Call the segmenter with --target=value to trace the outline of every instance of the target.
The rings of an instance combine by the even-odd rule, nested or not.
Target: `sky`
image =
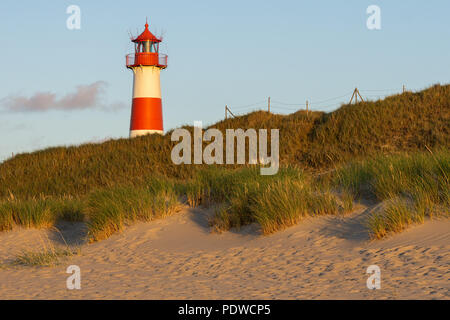
[[[358,87],[365,99],[373,99],[401,91],[404,84],[408,90],[419,90],[437,83],[450,83],[450,0],[408,1],[388,0],[234,1],[199,1],[151,1],[95,1],[91,0],[51,1],[1,0],[0,8],[0,162],[14,154],[55,146],[79,144],[128,137],[133,83],[132,72],[125,67],[125,55],[134,51],[129,34],[136,36],[143,31],[147,16],[151,32],[164,38],[159,52],[168,54],[168,68],[161,72],[164,126],[166,131],[198,120],[207,125],[223,119],[225,104],[236,114],[267,108],[267,97],[271,97],[272,112],[289,113],[304,107],[305,101],[309,101],[311,110],[332,111],[349,100],[354,87]],[[371,4],[380,7],[381,30],[369,30],[366,23],[370,15],[366,11]],[[70,5],[76,5],[81,9],[80,29],[68,30],[66,22],[70,15],[66,11]]]

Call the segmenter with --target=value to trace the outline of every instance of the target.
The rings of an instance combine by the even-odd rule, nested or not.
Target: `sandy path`
[[[172,217],[150,223],[131,226],[123,233],[101,242],[82,246],[82,254],[56,267],[16,267],[0,268],[0,299],[36,298],[91,299],[184,299],[323,299],[327,298],[338,299],[356,298],[361,299],[450,299],[450,220],[434,220],[412,228],[403,233],[382,241],[369,242],[364,224],[367,211],[374,209],[362,207],[348,217],[321,217],[306,220],[299,225],[270,236],[259,236],[257,226],[253,225],[239,231],[220,234],[211,234],[207,225],[206,211],[187,209]],[[0,234],[0,263],[10,261],[23,248],[42,248],[41,237],[46,234],[56,245],[60,242],[58,234],[42,230],[19,230]],[[71,264],[80,266],[82,274],[82,290],[66,290],[66,267]],[[369,290],[366,286],[366,268],[374,263],[381,268],[382,284],[381,290]],[[66,225],[61,227],[65,238],[71,243],[79,242],[84,233],[81,225]]]

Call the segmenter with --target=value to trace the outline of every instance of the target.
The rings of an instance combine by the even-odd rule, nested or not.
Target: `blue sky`
[[[293,1],[197,1],[39,1],[3,0],[0,4],[0,37],[2,41],[0,57],[0,160],[17,153],[58,145],[67,145],[128,136],[133,73],[125,68],[124,55],[133,51],[128,32],[135,34],[142,32],[147,15],[152,32],[165,36],[161,51],[169,55],[169,67],[162,72],[161,80],[163,101],[164,125],[166,130],[198,120],[209,124],[224,118],[224,106],[228,105],[235,113],[250,111],[241,107],[272,98],[273,112],[288,113],[310,100],[312,109],[331,111],[350,96],[324,101],[350,93],[356,85],[367,99],[401,90],[402,86],[416,90],[438,83],[450,83],[450,2],[446,0],[410,1],[345,0]],[[106,108],[86,108],[82,110],[10,111],[4,106],[5,99],[18,96],[31,97],[37,93],[50,92],[58,99],[74,92],[78,86],[86,86],[100,82],[104,84],[98,103]],[[81,8],[81,30],[68,30],[66,8],[73,3]],[[368,30],[366,8],[374,4],[381,8],[381,30]],[[249,108],[265,107],[264,101]],[[111,104],[124,107],[110,109]]]

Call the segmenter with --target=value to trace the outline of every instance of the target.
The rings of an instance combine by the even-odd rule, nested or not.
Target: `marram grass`
[[[62,260],[80,254],[80,249],[60,248],[53,248],[40,251],[36,251],[26,250],[17,256],[11,264],[13,265],[30,266],[54,266],[60,264]]]
[[[353,210],[353,199],[369,194],[381,201],[390,201],[385,211],[369,217],[369,231],[374,238],[381,238],[391,233],[400,232],[413,223],[421,223],[426,218],[449,211],[449,193],[450,153],[447,149],[434,153],[411,154],[392,156],[381,156],[361,162],[354,162],[339,168],[324,178],[317,179],[300,169],[291,167],[281,168],[279,174],[272,176],[261,176],[256,167],[229,170],[216,167],[201,169],[197,175],[186,181],[159,177],[148,179],[140,186],[124,185],[92,191],[87,197],[78,199],[68,197],[55,199],[51,197],[25,200],[7,199],[0,202],[0,230],[11,230],[15,225],[30,228],[45,228],[53,226],[58,220],[87,221],[89,240],[94,241],[105,239],[136,221],[149,221],[170,215],[179,210],[183,196],[192,208],[200,205],[219,204],[210,223],[215,231],[224,231],[252,223],[258,223],[266,235],[293,225],[307,216],[344,213]],[[398,197],[408,199],[409,206],[400,201],[390,202]]]
[[[58,233],[65,244],[63,247],[59,246],[54,246],[51,240],[47,237],[41,238],[41,250],[24,250],[19,254],[7,265],[14,266],[44,266],[48,267],[58,265],[69,258],[81,254],[81,249],[78,247],[70,247],[66,242],[64,238],[60,232],[56,227],[51,228]]]
[[[157,177],[148,179],[140,185],[123,185],[91,191],[88,196],[80,198],[43,197],[35,199],[21,200],[11,197],[0,202],[0,230],[9,230],[16,226],[31,228],[45,228],[53,226],[58,220],[87,221],[89,241],[97,241],[105,239],[136,221],[149,221],[170,215],[179,210],[184,200],[192,207],[203,205],[215,205],[215,213],[210,222],[212,229],[219,232],[258,222],[264,234],[269,234],[296,224],[306,217],[329,214],[333,215],[352,211],[354,200],[368,195],[388,203],[384,212],[375,214],[368,218],[369,233],[375,238],[381,238],[391,233],[400,232],[412,224],[421,223],[427,218],[449,212],[449,195],[450,153],[447,149],[442,151],[390,156],[379,156],[369,160],[350,163],[317,178],[296,167],[282,167],[276,176],[261,176],[257,167],[246,167],[239,169],[226,169],[214,166],[200,170],[193,178],[185,180]]]
[[[52,227],[59,220],[74,221],[83,221],[84,217],[83,209],[83,205],[81,201],[77,199],[67,198],[39,198],[26,200],[10,199],[0,201],[0,231],[11,230],[14,226],[18,226],[26,228],[45,228]]]
[[[436,215],[447,216],[450,211],[450,153],[447,148],[440,151],[392,156],[380,156],[373,159],[351,164],[345,167],[339,168],[334,174],[334,184],[357,197],[363,194],[370,194],[379,200],[388,202],[384,211],[372,214],[368,222],[369,231],[373,238],[382,238],[392,233],[400,232],[413,224],[422,223],[427,218],[431,218]]]
[[[295,165],[310,170],[320,170],[329,169],[356,159],[368,159],[380,154],[425,151],[427,146],[433,150],[443,147],[450,148],[450,85],[436,85],[425,90],[415,93],[408,92],[373,102],[362,102],[355,105],[345,105],[330,113],[298,111],[289,115],[276,114],[260,111],[218,122],[210,126],[225,132],[226,129],[249,128],[269,130],[273,128],[280,130],[280,159],[283,165]],[[46,196],[62,196],[69,195],[76,197],[87,195],[92,191],[130,183],[136,186],[145,183],[148,178],[158,174],[166,177],[184,180],[193,179],[204,166],[194,165],[174,165],[170,158],[171,151],[176,142],[171,142],[171,130],[164,135],[152,135],[131,139],[110,140],[100,144],[86,144],[79,146],[57,147],[26,154],[20,154],[0,164],[0,198],[9,196],[11,192],[20,199],[37,197],[42,194]],[[191,132],[193,127],[187,127]]]
[[[27,154],[21,154],[0,164],[0,231],[7,231],[17,226],[29,228],[45,228],[53,226],[60,220],[87,222],[91,241],[104,239],[135,221],[147,221],[173,214],[184,201],[192,207],[214,204],[217,208],[211,223],[215,230],[225,230],[255,222],[261,224],[264,233],[271,233],[301,221],[302,217],[352,211],[354,200],[370,198],[377,201],[404,199],[408,205],[399,203],[390,204],[385,213],[370,218],[370,231],[376,238],[400,231],[413,223],[420,223],[425,218],[448,213],[450,205],[450,132],[448,126],[450,119],[450,85],[436,85],[416,93],[408,92],[377,101],[346,105],[330,113],[299,111],[289,115],[278,115],[260,111],[219,122],[211,126],[223,131],[229,128],[280,129],[280,157],[282,167],[276,176],[261,176],[257,167],[189,165],[174,165],[169,158],[174,144],[170,139],[171,131],[164,136],[154,135],[131,139],[113,140],[100,144],[52,148]],[[315,173],[327,171],[317,179]]]
[[[137,221],[149,221],[159,218],[163,218],[176,212],[179,208],[179,203],[176,193],[172,190],[166,190],[160,189],[156,191],[152,188],[148,187],[118,187],[110,189],[94,192],[90,195],[87,202],[88,226],[88,236],[91,241],[99,241],[107,238],[114,233],[122,231],[125,226]]]

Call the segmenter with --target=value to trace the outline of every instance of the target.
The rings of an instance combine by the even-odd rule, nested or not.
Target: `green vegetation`
[[[20,200],[12,198],[4,200],[0,200],[0,231],[11,230],[15,225],[27,228],[47,228],[53,226],[58,220],[75,221],[84,221],[83,205],[82,201],[68,197],[63,198],[41,197],[36,199],[32,199]]]
[[[60,248],[53,248],[37,252],[33,251],[23,251],[22,254],[18,255],[11,265],[34,266],[53,266],[59,264],[61,259],[67,258],[76,255],[80,254],[81,251],[67,248],[64,249]]]
[[[6,268],[8,266],[15,266],[19,265],[24,266],[52,266],[60,264],[61,260],[65,260],[71,257],[81,254],[81,249],[78,247],[70,247],[66,242],[62,234],[56,227],[52,227],[52,229],[58,233],[65,244],[63,247],[55,247],[49,239],[49,237],[41,238],[41,250],[37,251],[23,250],[21,254],[17,255],[15,259],[2,267]]]
[[[384,237],[391,232],[400,232],[413,223],[423,223],[424,219],[424,215],[422,213],[415,210],[410,205],[406,199],[396,199],[389,199],[386,207],[381,214],[373,214],[369,219],[368,225],[373,237],[380,239]]]
[[[216,213],[210,223],[216,231],[220,231],[227,230],[234,227],[239,227],[258,221],[254,211],[257,204],[255,200],[262,196],[267,189],[271,188],[275,184],[281,181],[300,181],[305,179],[303,171],[292,167],[281,168],[277,175],[273,176],[261,176],[258,167],[233,170],[215,169],[202,171],[199,176],[204,189],[203,196],[207,203],[218,203],[221,205],[216,209]]]
[[[171,131],[164,136],[154,135],[131,139],[112,140],[101,144],[88,144],[79,146],[51,148],[29,154],[21,154],[0,164],[0,231],[11,230],[14,226],[45,228],[53,226],[60,220],[85,221],[88,226],[88,235],[91,242],[104,239],[135,221],[148,221],[174,214],[184,202],[192,207],[215,205],[215,214],[210,221],[214,230],[221,231],[257,222],[265,235],[298,223],[303,217],[327,214],[342,214],[353,210],[354,199],[369,198],[386,202],[386,209],[369,217],[368,225],[373,238],[380,238],[390,233],[400,231],[413,223],[421,223],[426,217],[449,212],[450,138],[450,85],[437,85],[421,92],[396,95],[379,101],[345,105],[331,113],[299,111],[290,115],[278,115],[260,111],[219,122],[211,126],[223,130],[230,128],[280,129],[280,158],[282,166],[276,176],[260,176],[258,166],[240,166],[174,165],[170,159],[171,149],[175,143],[170,141]]]
[[[450,148],[450,85],[442,86],[437,85],[421,92],[397,95],[375,102],[360,103],[355,105],[345,105],[333,112],[329,113],[299,111],[289,115],[278,115],[260,111],[219,122],[211,126],[223,130],[230,128],[280,129],[280,162],[285,165],[296,165],[309,170],[326,170],[355,159],[361,159],[380,154],[394,154],[400,152],[426,151],[426,145],[433,150],[442,147]],[[29,154],[20,154],[0,165],[0,197],[8,197],[12,193],[15,197],[32,198],[42,194],[48,196],[85,195],[93,190],[131,183],[135,185],[143,184],[149,177],[160,175],[169,178],[186,179],[193,178],[202,166],[184,165],[177,166],[172,163],[170,157],[172,146],[176,143],[170,141],[171,131],[164,136],[154,135],[131,139],[110,140],[101,144],[88,144],[77,146],[51,148]]]
[[[345,208],[339,205],[340,200],[328,190],[320,188],[311,175],[306,175],[301,169],[290,167],[281,168],[276,176],[261,176],[257,168],[245,168],[232,171],[228,170],[205,170],[200,173],[200,182],[203,187],[203,198],[209,203],[219,203],[214,215],[210,222],[215,231],[223,231],[256,222],[260,224],[265,235],[292,225],[296,223],[302,218],[307,215],[334,214],[345,212]]]
[[[155,192],[151,187],[116,187],[111,189],[103,190],[91,193],[87,201],[87,205],[89,237],[91,241],[96,241],[106,239],[112,234],[122,230],[125,225],[137,221],[150,221],[156,218],[161,218],[176,212],[179,205],[177,196],[173,189],[168,190],[160,188]]]
[[[337,197],[328,191],[313,190],[310,185],[289,180],[287,181],[281,181],[274,184],[265,189],[261,195],[254,195],[252,200],[250,209],[256,220],[261,226],[264,234],[269,234],[298,223],[303,218],[309,215],[313,216],[318,215],[345,213],[345,209],[339,205],[339,201]]]
[[[369,220],[369,228],[374,238],[381,238],[392,232],[399,232],[411,224],[424,222],[425,217],[431,217],[436,214],[447,215],[450,211],[450,152],[447,148],[435,153],[430,152],[417,154],[390,156],[379,156],[372,159],[359,162],[340,168],[333,174],[332,183],[355,197],[374,197],[378,200],[388,202],[384,212],[373,214]]]

